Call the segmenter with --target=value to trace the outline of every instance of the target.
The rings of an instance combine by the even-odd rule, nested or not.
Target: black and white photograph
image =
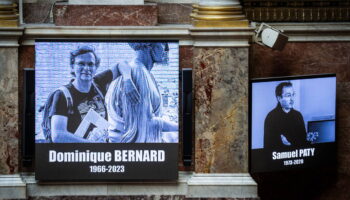
[[[92,162],[90,156],[93,151],[104,154],[104,158],[99,162],[119,162],[119,156],[128,157],[125,161],[156,162],[169,161],[168,156],[171,152],[171,157],[177,156],[177,149],[179,125],[179,89],[178,42],[170,41],[36,41],[35,49],[36,55],[35,71],[36,99],[36,110],[35,139],[38,149],[43,148],[47,149],[36,153],[48,157],[44,162]],[[168,144],[165,148],[156,149],[157,145]],[[171,151],[167,151],[170,144],[174,144]],[[127,155],[119,151],[128,150]],[[93,173],[95,169],[90,166],[90,172]],[[113,159],[107,159],[110,152]],[[63,146],[62,155],[58,150]],[[79,149],[84,149],[82,154]],[[39,163],[39,170],[42,163]],[[67,157],[68,153],[71,157]]]
[[[178,80],[177,47],[175,43],[161,42],[133,42],[105,43],[41,42],[36,44],[36,98],[37,102],[36,137],[36,142],[71,143],[165,143],[177,143],[178,139]]]
[[[253,168],[265,165],[261,170],[269,170],[275,167],[279,169],[309,165],[318,157],[321,161],[323,156],[320,149],[327,149],[327,146],[333,146],[336,140],[336,133],[335,129],[336,119],[336,76],[312,76],[310,77],[302,77],[267,79],[252,81],[251,86],[251,121],[250,127],[251,133],[250,137],[251,149],[251,164]]]

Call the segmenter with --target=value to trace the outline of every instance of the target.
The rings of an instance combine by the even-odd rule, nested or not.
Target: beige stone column
[[[250,39],[253,34],[253,28],[247,27],[195,27],[190,29],[193,40],[193,69],[195,109],[194,117],[195,135],[195,175],[189,180],[189,194],[196,198],[201,197],[215,198],[220,197],[253,198],[257,198],[257,185],[248,173],[248,75],[249,45]],[[212,25],[211,21],[206,25]],[[220,194],[214,191],[220,191]],[[225,187],[225,191],[221,190]]]
[[[18,94],[18,45],[19,47],[18,41],[23,32],[23,28],[1,28],[0,31],[0,107],[0,199],[25,199],[25,185],[22,181],[18,173],[19,171],[19,146],[20,134],[18,130],[19,115]]]
[[[253,28],[249,27],[249,23],[242,12],[242,8],[238,0],[200,0],[199,4],[194,6],[194,10],[192,14],[193,24],[194,28],[190,29],[194,40],[194,51],[193,66],[194,70],[195,100],[195,172],[207,174],[226,173],[234,176],[238,173],[242,173],[248,176],[248,75],[249,45],[250,39],[253,34]]]
[[[190,31],[195,38],[193,62],[194,74],[195,118],[195,173],[248,173],[248,80],[249,40],[253,33],[253,28],[194,28]]]
[[[242,11],[242,7],[240,4],[239,0],[200,0],[199,4],[193,5],[192,20],[193,18],[193,26],[198,27],[248,27],[249,23]]]
[[[0,174],[13,174],[18,172],[19,140],[20,136],[18,130],[18,86],[18,38],[22,35],[23,29],[17,28],[2,28],[0,31],[0,72],[1,70],[0,79],[0,156]]]

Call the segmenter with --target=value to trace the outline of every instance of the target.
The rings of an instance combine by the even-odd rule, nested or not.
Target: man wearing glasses
[[[70,53],[70,63],[71,73],[74,77],[69,84],[65,85],[70,94],[71,99],[66,99],[63,90],[56,90],[53,95],[53,101],[50,107],[48,116],[51,127],[50,140],[55,143],[77,143],[100,142],[105,142],[108,134],[106,130],[92,129],[89,139],[80,137],[74,134],[80,124],[91,108],[99,115],[107,120],[107,111],[104,100],[109,83],[120,76],[123,76],[123,83],[126,96],[129,100],[136,103],[139,99],[138,93],[131,79],[131,71],[130,67],[123,63],[119,63],[109,69],[98,74],[95,74],[100,63],[100,59],[96,54],[94,48],[88,46],[84,46],[80,47]],[[70,109],[69,104],[72,105]]]
[[[282,82],[275,88],[275,94],[278,102],[276,107],[271,111],[270,111],[265,119],[264,130],[264,148],[271,149],[278,149],[288,147],[298,147],[303,146],[307,144],[306,139],[306,132],[305,125],[302,114],[298,110],[293,109],[295,93],[291,82]]]

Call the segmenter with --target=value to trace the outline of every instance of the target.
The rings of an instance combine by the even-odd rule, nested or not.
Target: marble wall
[[[19,139],[18,124],[18,56],[18,52],[17,48],[0,48],[0,115],[0,174],[10,174],[18,172],[18,150],[19,152],[18,143]]]
[[[56,16],[50,16],[50,13],[53,11],[54,3],[49,1],[42,1],[34,2],[30,3],[23,3],[23,14],[24,22],[30,24],[41,24],[54,23],[54,17],[59,25],[65,25],[75,23],[94,25],[92,24],[98,25],[102,24],[111,25],[126,25],[132,20],[139,20],[128,25],[136,24],[137,25],[147,25],[147,23],[156,24],[154,23],[167,24],[190,24],[191,20],[190,15],[192,11],[192,4],[188,3],[157,3],[157,10],[153,9],[148,6],[144,9],[134,14],[138,14],[138,16],[134,15],[130,15],[132,11],[128,10],[124,11],[120,9],[115,9],[111,10],[107,5],[100,8],[94,6],[93,10],[91,6],[80,9],[77,6],[68,8],[67,6],[58,5],[53,13]],[[113,16],[111,18],[102,22],[95,22],[98,18],[103,19],[107,15]],[[125,17],[120,18],[124,13],[128,12],[128,17]],[[89,20],[85,20],[88,14]],[[73,12],[73,17],[69,13]],[[103,11],[103,16],[99,15]],[[56,15],[60,13],[60,17]],[[151,13],[153,15],[149,18]],[[125,20],[123,20],[124,18],[129,18]],[[141,17],[141,20],[137,19]]]
[[[158,22],[161,24],[190,24],[191,20],[190,15],[192,11],[192,4],[169,3],[168,3],[162,3],[158,4]]]
[[[248,48],[194,48],[193,63],[194,67],[195,101],[195,169],[196,173],[238,173],[247,172],[248,168],[248,52]]]
[[[23,6],[23,18],[24,22],[28,24],[31,24],[38,23],[36,24],[52,23],[53,20],[51,16],[50,18],[50,13],[53,6],[53,3],[47,2],[41,2],[39,3],[24,3]]]
[[[336,169],[328,169],[320,171],[314,168],[315,173],[290,173],[293,175],[292,180],[282,181],[287,175],[270,175],[279,183],[278,187],[270,182],[258,181],[260,193],[261,197],[267,197],[272,198],[285,197],[287,193],[291,194],[291,198],[298,199],[301,197],[306,198],[308,193],[314,199],[350,199],[350,195],[345,188],[349,188],[350,180],[350,117],[349,113],[350,109],[350,42],[327,42],[319,43],[314,43],[288,43],[283,51],[274,51],[256,44],[252,45],[250,55],[250,78],[257,78],[279,76],[304,75],[328,73],[336,73],[337,79],[337,138],[338,142],[337,153],[337,165]],[[291,192],[290,184],[298,186]],[[300,179],[305,180],[301,184]],[[272,194],[271,190],[277,191]],[[318,175],[312,177],[312,174]]]
[[[55,25],[60,26],[153,26],[157,25],[158,21],[157,15],[158,10],[156,5],[131,5],[133,6],[113,5],[108,6],[106,5],[79,5],[57,4],[54,8],[54,19]]]

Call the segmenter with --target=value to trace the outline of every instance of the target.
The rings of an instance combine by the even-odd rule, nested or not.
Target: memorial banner
[[[178,162],[179,81],[179,52],[178,42],[170,41],[51,41],[39,40],[35,42],[36,124],[35,138],[36,144],[36,179],[44,181],[92,181],[145,180],[176,180],[178,176],[177,166]]]
[[[323,75],[303,76],[258,79],[252,80],[250,86],[250,169],[251,173],[258,172],[276,171],[293,169],[314,168],[318,168],[322,166],[331,166],[335,164],[336,153],[336,77],[332,74],[327,74]]]

